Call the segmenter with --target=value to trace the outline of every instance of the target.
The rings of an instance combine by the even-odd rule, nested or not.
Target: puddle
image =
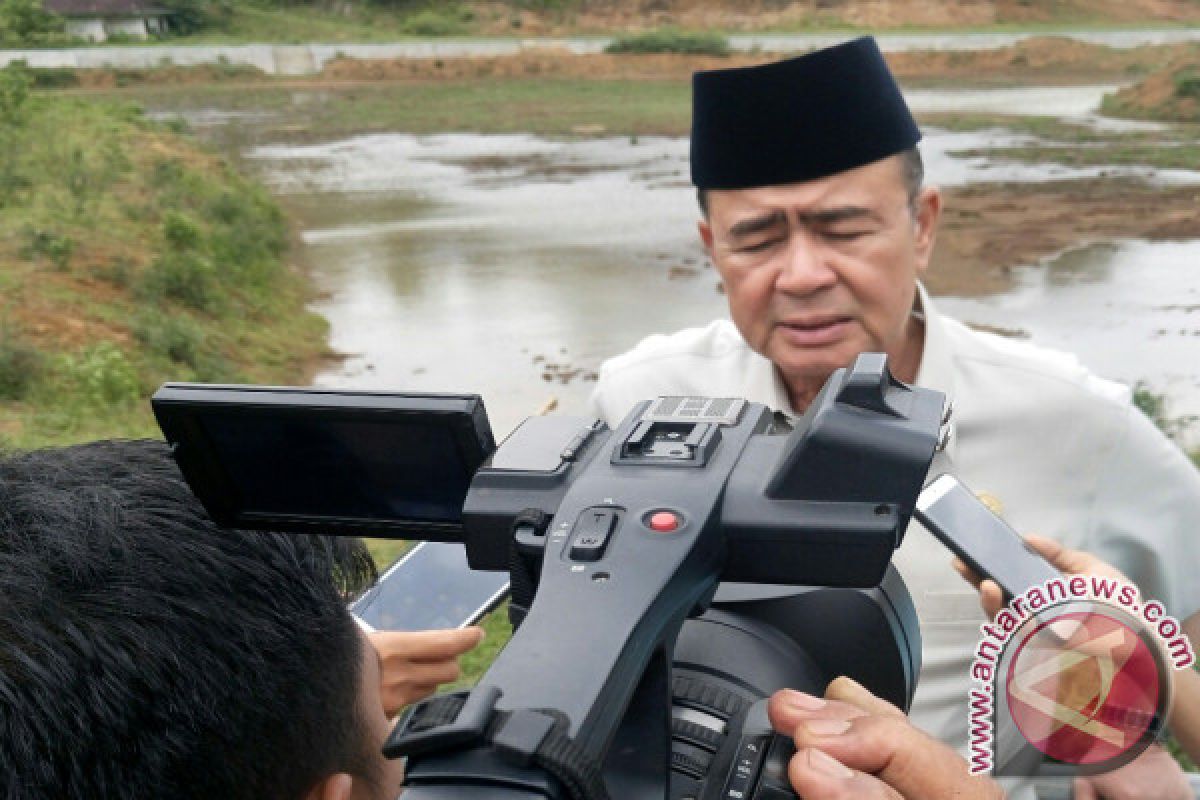
[[[1042,266],[1022,268],[1015,273],[1016,287],[1012,292],[981,298],[939,297],[938,306],[951,316],[986,327],[1019,330],[1040,344],[1070,351],[1098,374],[1132,385],[1143,380],[1151,390],[1169,396],[1169,416],[1200,416],[1200,263],[1200,246],[1195,242],[1161,242],[1129,241],[1094,245],[1065,252]],[[1193,428],[1188,439],[1199,444],[1200,432]]]
[[[687,184],[687,140],[661,137],[554,139],[532,136],[374,134],[318,145],[256,147],[245,152],[300,223],[307,259],[324,298],[314,307],[332,323],[332,347],[352,355],[342,368],[319,376],[322,385],[482,392],[498,433],[506,431],[554,395],[564,413],[581,413],[592,384],[587,380],[603,358],[625,350],[646,335],[702,324],[727,312],[697,239],[695,194]],[[1168,393],[1173,414],[1200,414],[1200,372],[1193,354],[1200,352],[1200,243],[1124,243],[1069,252],[1050,264],[1019,271],[1016,291],[981,299],[944,298],[946,311],[992,329],[1029,332],[1038,342],[1071,350],[1099,374]],[[930,178],[945,187],[983,182],[1036,182],[1130,175],[1152,182],[1200,184],[1200,172],[1108,167],[1083,168],[1012,163],[959,153],[1045,142],[1030,136],[999,129],[968,132],[928,131],[923,146]],[[1003,102],[1022,108],[1023,94],[1007,93]]]

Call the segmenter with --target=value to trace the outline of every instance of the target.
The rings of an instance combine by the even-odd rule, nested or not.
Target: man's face
[[[895,373],[912,381],[920,358],[920,331],[909,325],[917,278],[928,266],[940,204],[936,190],[924,189],[911,204],[898,155],[859,168],[809,182],[740,190],[713,190],[708,193],[709,216],[699,226],[701,237],[723,281],[733,321],[751,347],[775,363],[792,392],[809,398],[835,369],[848,365],[861,351],[887,351]]]
[[[403,761],[387,759],[382,755],[382,748],[392,729],[392,724],[384,712],[380,691],[382,683],[379,655],[365,635],[359,636],[362,655],[359,692],[359,712],[366,728],[367,745],[370,756],[378,760],[375,776],[377,780],[369,782],[354,781],[353,800],[394,800],[400,794],[403,777]]]

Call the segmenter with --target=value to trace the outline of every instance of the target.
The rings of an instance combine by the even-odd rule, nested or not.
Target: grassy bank
[[[104,437],[156,435],[146,398],[164,380],[305,382],[325,350],[326,323],[306,310],[307,281],[283,261],[288,235],[281,213],[263,188],[237,174],[226,162],[143,117],[137,108],[122,104],[26,94],[20,69],[0,71],[0,411],[0,444],[29,448]]]
[[[689,87],[684,83],[660,81],[608,81],[530,77],[525,78],[468,80],[439,83],[314,83],[310,85],[222,87],[214,85],[171,89],[143,88],[129,95],[148,106],[165,111],[209,106],[229,110],[254,110],[267,112],[273,116],[255,127],[260,137],[275,141],[322,140],[377,131],[515,133],[522,132],[549,135],[569,135],[582,129],[592,133],[682,135],[688,130],[690,115]]]

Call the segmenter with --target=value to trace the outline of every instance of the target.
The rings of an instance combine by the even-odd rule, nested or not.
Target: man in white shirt
[[[1182,453],[1159,433],[1131,403],[1128,388],[1097,378],[1067,355],[977,332],[939,314],[919,282],[933,249],[942,200],[936,188],[923,187],[917,128],[873,40],[861,39],[795,59],[751,68],[697,73],[694,83],[692,173],[704,213],[698,231],[725,287],[731,318],[666,336],[652,336],[602,366],[593,398],[594,412],[614,425],[638,402],[665,393],[744,397],[794,416],[802,413],[832,372],[865,351],[885,352],[898,379],[946,392],[955,405],[956,435],[950,454],[964,483],[995,498],[1002,513],[1016,529],[1053,535],[1071,548],[1089,550],[1120,568],[1136,582],[1145,597],[1158,599],[1200,641],[1200,475]],[[915,724],[960,749],[967,744],[968,675],[983,618],[975,591],[954,573],[947,550],[914,523],[894,559],[913,596],[922,626],[924,663],[911,715]],[[1164,797],[1164,790],[1146,783],[1145,793],[1104,795],[1114,797]]]

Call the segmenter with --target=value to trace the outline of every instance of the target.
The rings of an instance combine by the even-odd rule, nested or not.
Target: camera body
[[[398,724],[384,752],[409,758],[406,782],[412,800],[479,797],[764,798],[789,796],[785,778],[786,741],[770,737],[762,697],[785,685],[820,692],[828,678],[847,673],[897,705],[907,708],[919,669],[919,636],[910,600],[889,562],[906,528],[943,430],[943,395],[893,380],[881,354],[863,354],[849,369],[839,370],[788,434],[766,407],[732,398],[662,398],[637,406],[616,430],[588,420],[549,417],[526,420],[494,453],[478,407],[463,398],[391,401],[318,392],[167,385],[154,397],[155,412],[189,483],[217,521],[233,527],[387,534],[463,542],[471,568],[512,572],[514,637],[471,693],[419,705]],[[280,482],[345,487],[313,499],[311,490],[279,491]],[[411,467],[373,477],[390,452]],[[393,442],[381,433],[390,418],[402,435]],[[305,453],[285,452],[296,442],[307,442]],[[461,493],[461,515],[446,513]]]

